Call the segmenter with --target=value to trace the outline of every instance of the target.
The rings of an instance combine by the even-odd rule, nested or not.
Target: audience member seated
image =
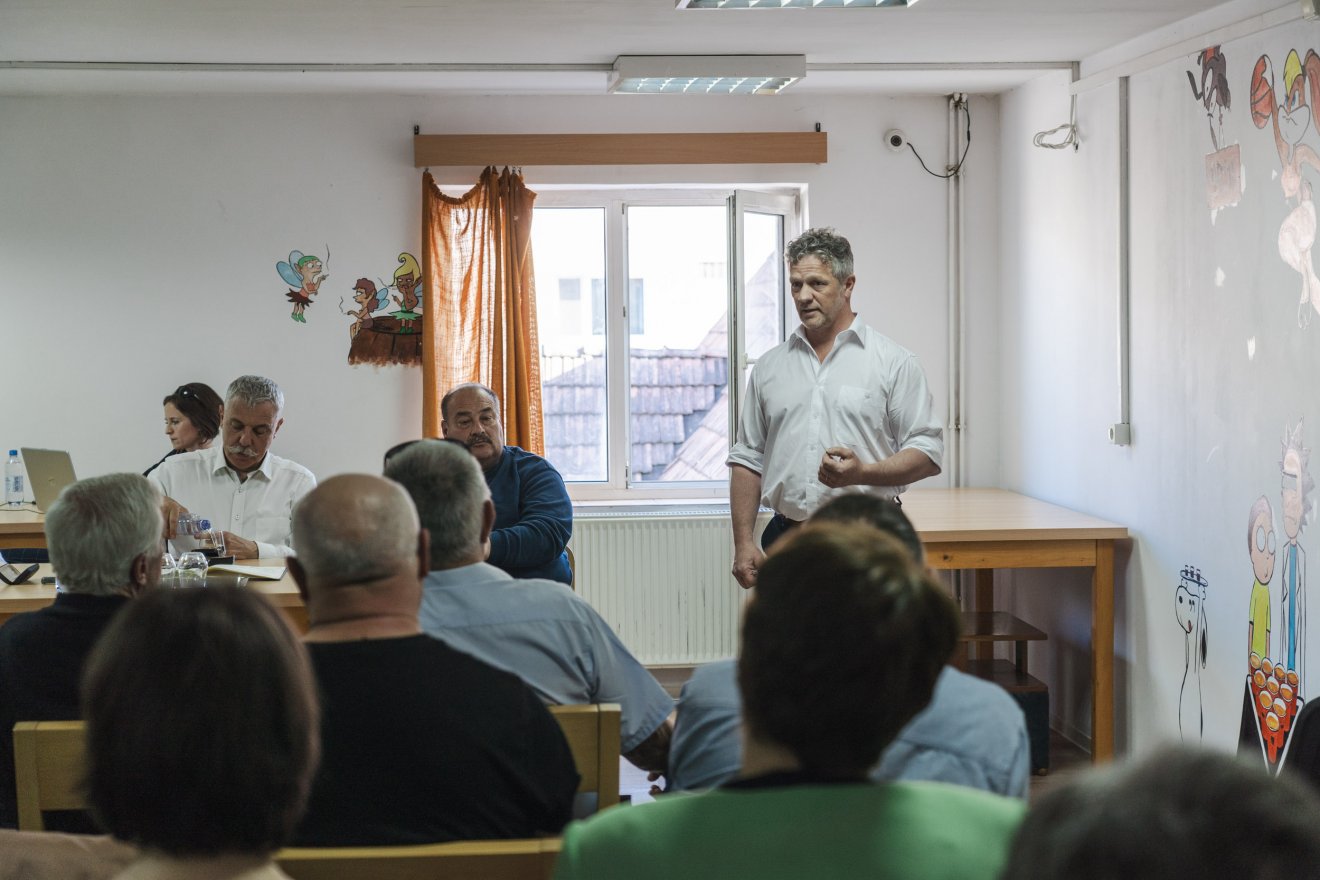
[[[664,796],[652,803],[612,810],[566,828],[556,873],[560,880],[605,877],[648,878],[835,878],[874,877],[996,879],[1024,807],[1020,802],[972,789],[929,782],[871,782],[866,774],[903,726],[928,703],[936,680],[959,632],[956,609],[936,581],[893,538],[860,523],[798,529],[760,568],[757,587],[744,612],[738,680],[744,707],[743,761],[738,779],[710,792]]]
[[[64,490],[45,516],[45,534],[62,589],[49,607],[15,616],[0,630],[0,826],[17,826],[12,729],[17,721],[73,720],[81,717],[78,686],[85,662],[100,634],[131,597],[159,583],[161,572],[161,521],[159,492],[145,479],[137,474],[116,474],[77,481]],[[47,827],[56,830],[93,831],[84,813],[47,814]]]
[[[1002,688],[945,665],[937,680],[930,704],[902,729],[870,774],[875,781],[908,779],[946,782],[1026,799],[1029,779],[1029,742],[1022,710]],[[713,662],[698,668],[684,686],[679,699],[667,781],[669,791],[711,788],[734,776],[740,766],[739,739],[740,705],[734,660]],[[811,522],[865,522],[897,538],[919,563],[924,562],[924,552],[915,530],[899,506],[883,498],[853,493],[834,498],[814,513]]]
[[[572,504],[561,476],[548,460],[515,446],[505,446],[497,395],[484,385],[470,383],[457,386],[441,399],[443,437],[465,444],[481,465],[497,513],[485,561],[518,578],[543,578],[572,584],[572,577],[566,550],[572,531]]]
[[[632,656],[596,610],[562,583],[540,579],[516,579],[483,560],[496,513],[477,462],[456,444],[430,440],[418,442],[392,458],[385,473],[408,490],[431,537],[431,572],[425,579],[421,610],[422,629],[461,650],[520,676],[549,704],[619,703],[622,709],[621,746],[626,758],[645,770],[664,771],[668,758],[673,700],[652,675]]]
[[[251,375],[239,377],[229,386],[224,404],[223,445],[168,458],[150,475],[164,494],[167,537],[173,538],[179,513],[191,512],[210,519],[214,527],[224,530],[227,552],[240,559],[292,555],[290,520],[292,508],[316,483],[308,469],[268,451],[283,423],[284,394],[271,379]]]
[[[316,702],[306,654],[278,610],[259,594],[235,586],[205,589],[156,590],[131,604],[111,625],[90,658],[82,689],[87,728],[87,796],[95,817],[117,839],[137,846],[140,853],[117,880],[273,880],[287,877],[270,859],[284,845],[304,805],[317,753]]]
[[[1235,880],[1273,880],[1320,877],[1320,799],[1296,778],[1269,775],[1258,755],[1253,763],[1200,747],[1167,747],[1137,762],[1094,770],[1071,784],[1046,794],[1030,809],[1013,843],[1003,880],[1168,880],[1172,878],[1231,878]]]
[[[561,729],[540,700],[522,681],[423,633],[417,618],[423,577],[428,569],[428,542],[409,497],[399,485],[375,476],[347,475],[332,478],[313,491],[294,510],[294,535],[299,554],[288,562],[308,609],[309,627],[305,637],[322,699],[322,758],[306,814],[294,837],[301,846],[334,846],[426,843],[465,839],[519,838],[558,833],[570,816],[579,776]],[[465,451],[453,451],[475,467]]]
[[[165,433],[170,439],[173,449],[143,473],[146,477],[166,459],[181,453],[210,448],[212,442],[218,434],[223,413],[223,402],[218,394],[208,385],[201,383],[189,383],[181,386],[163,399]]]

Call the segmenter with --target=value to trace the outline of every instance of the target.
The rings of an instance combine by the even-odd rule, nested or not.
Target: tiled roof
[[[634,479],[657,480],[675,461],[690,461],[694,457],[686,449],[700,433],[704,446],[710,443],[709,431],[699,430],[713,408],[721,421],[726,420],[723,397],[728,381],[727,357],[698,350],[655,350],[634,350],[631,354],[631,459]],[[581,355],[574,357],[547,357],[542,374],[555,376],[543,383],[543,404],[547,455],[567,477],[600,472],[597,445],[604,434],[605,413],[604,368],[602,356]],[[728,441],[718,436],[721,463]],[[685,479],[707,479],[688,475]]]

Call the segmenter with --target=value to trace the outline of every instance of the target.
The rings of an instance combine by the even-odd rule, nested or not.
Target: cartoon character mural
[[[1183,632],[1185,648],[1185,667],[1179,697],[1179,728],[1183,741],[1201,741],[1204,723],[1201,683],[1201,674],[1206,665],[1208,650],[1206,617],[1204,605],[1207,583],[1199,569],[1188,566],[1182,569],[1181,582],[1175,591],[1175,614],[1180,628]]]
[[[1303,62],[1295,49],[1288,52],[1284,65],[1281,93],[1277,93],[1273,63],[1268,55],[1262,55],[1256,63],[1251,80],[1251,111],[1254,124],[1261,129],[1271,123],[1281,167],[1280,180],[1285,199],[1292,209],[1280,225],[1278,248],[1281,259],[1301,275],[1301,290],[1298,308],[1298,324],[1303,327],[1309,324],[1312,308],[1320,312],[1320,280],[1313,264],[1312,251],[1316,236],[1317,219],[1312,184],[1305,176],[1306,166],[1320,173],[1320,153],[1303,139],[1314,126],[1313,114],[1320,101],[1320,55],[1309,49]]]
[[[1305,701],[1299,690],[1300,678],[1298,671],[1288,665],[1286,656],[1270,654],[1271,610],[1268,586],[1274,575],[1277,549],[1272,507],[1263,495],[1252,504],[1248,520],[1248,542],[1254,578],[1251,593],[1248,629],[1248,663],[1239,736],[1239,751],[1260,754],[1269,772],[1276,772],[1285,762],[1294,722]]]
[[[1300,419],[1295,427],[1285,427],[1280,461],[1283,541],[1281,553],[1279,592],[1280,599],[1279,643],[1276,655],[1278,662],[1286,663],[1286,669],[1295,671],[1298,679],[1296,691],[1298,697],[1307,692],[1305,658],[1306,647],[1305,594],[1306,570],[1305,553],[1299,542],[1300,532],[1309,521],[1315,480],[1309,472],[1309,449],[1303,445],[1303,425]]]
[[[346,312],[357,320],[350,326],[350,340],[354,339],[362,328],[371,329],[375,323],[372,313],[386,306],[388,302],[388,286],[377,287],[375,283],[364,277],[357,280],[354,289],[354,300],[359,306],[359,310],[350,310]]]
[[[419,314],[417,310],[421,301],[416,290],[421,281],[421,269],[415,257],[405,252],[398,256],[399,267],[394,272],[395,285],[402,297],[392,297],[393,301],[400,306],[400,310],[392,313],[399,321],[401,334],[414,332],[414,326]]]
[[[421,291],[422,275],[419,263],[411,253],[403,252],[398,255],[398,265],[393,274],[394,284],[376,283],[365,277],[358,279],[354,286],[354,300],[359,306],[344,313],[355,319],[349,329],[350,339],[348,364],[397,365],[420,365],[423,329],[419,321],[422,313]],[[391,298],[400,308],[386,314],[374,314],[387,306]],[[399,296],[390,297],[391,288],[397,289]]]
[[[1192,71],[1186,71],[1194,97],[1204,108],[1208,121],[1213,151],[1206,155],[1205,164],[1207,183],[1207,198],[1212,211],[1238,204],[1242,190],[1240,147],[1237,143],[1229,145],[1223,143],[1223,123],[1225,111],[1231,110],[1231,95],[1228,79],[1226,57],[1221,46],[1215,45],[1202,50],[1196,58],[1200,68],[1200,82]]]
[[[297,322],[306,323],[305,310],[319,291],[320,284],[330,276],[322,269],[328,266],[330,254],[327,244],[325,261],[313,255],[306,255],[297,250],[291,251],[287,261],[278,261],[276,267],[278,274],[291,288],[286,295],[289,302],[293,304],[291,319]]]

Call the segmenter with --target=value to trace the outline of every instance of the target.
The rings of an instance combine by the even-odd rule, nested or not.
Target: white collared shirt
[[[863,463],[879,462],[906,448],[918,449],[940,467],[943,453],[942,423],[936,416],[924,373],[914,354],[856,319],[836,336],[833,347],[822,363],[817,358],[800,324],[786,341],[769,351],[755,364],[748,384],[736,441],[726,462],[730,465],[741,465],[761,475],[761,503],[794,520],[804,520],[827,499],[844,492],[859,490],[886,497],[898,496],[907,486],[867,486],[830,489],[819,481],[818,472],[825,449],[840,446],[852,449]]]
[[[195,514],[210,519],[212,526],[257,543],[259,558],[292,556],[291,517],[293,506],[317,484],[309,469],[294,462],[267,453],[260,467],[243,482],[225,460],[222,446],[216,444],[209,448],[170,457],[147,477],[167,495]]]

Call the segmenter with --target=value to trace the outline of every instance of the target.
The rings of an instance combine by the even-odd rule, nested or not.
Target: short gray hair
[[[422,440],[391,458],[385,470],[386,476],[402,484],[412,498],[423,526],[429,530],[433,568],[450,567],[479,547],[483,505],[490,495],[482,470],[476,459],[461,444],[442,440]]]
[[[317,489],[305,497],[294,507],[292,518],[293,544],[297,551],[297,558],[309,577],[328,584],[357,583],[391,576],[417,558],[419,523],[413,504],[401,486],[388,480],[388,491],[357,493],[346,503],[318,503]]]
[[[234,399],[249,407],[254,407],[266,402],[273,402],[280,413],[284,408],[284,396],[278,385],[271,379],[255,375],[245,375],[237,378],[229,385],[225,398],[226,405]]]
[[[785,250],[785,256],[789,266],[795,265],[805,257],[814,256],[829,266],[832,274],[841,283],[854,274],[854,258],[849,241],[829,227],[810,228],[788,244]]]
[[[64,489],[44,518],[51,562],[59,576],[60,583],[68,592],[102,596],[113,595],[131,583],[130,570],[134,559],[143,554],[158,557],[162,549],[163,522],[160,491],[139,474],[117,473],[77,481]]]

